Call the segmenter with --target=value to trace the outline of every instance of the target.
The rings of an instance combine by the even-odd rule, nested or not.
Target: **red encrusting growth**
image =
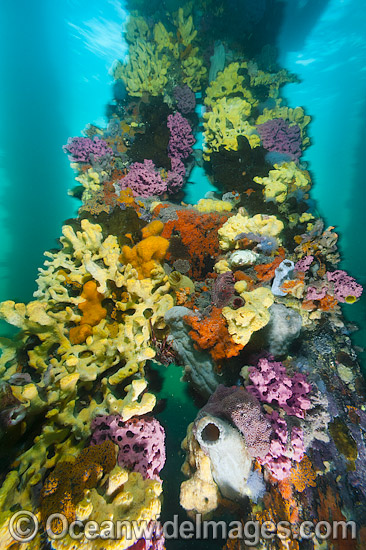
[[[201,213],[192,209],[188,210],[177,210],[178,220],[170,220],[166,222],[163,230],[162,237],[170,240],[173,236],[179,237],[184,249],[185,258],[190,262],[191,267],[187,275],[197,280],[203,280],[213,264],[213,260],[219,255],[220,251],[218,236],[218,230],[227,220],[229,216],[216,213]],[[174,245],[171,244],[166,260],[172,259],[173,260],[180,258],[174,251]],[[157,214],[155,209],[154,214]]]
[[[194,329],[188,333],[195,342],[196,349],[203,349],[208,350],[212,357],[218,364],[223,360],[238,355],[243,348],[243,346],[235,343],[232,339],[228,331],[225,319],[221,314],[221,308],[212,307],[211,316],[202,319],[197,316],[188,316],[184,317],[185,322]]]
[[[256,274],[258,279],[262,281],[268,281],[274,278],[275,274],[275,271],[277,268],[285,258],[286,253],[284,248],[280,247],[278,250],[278,255],[271,264],[261,264],[254,267]]]

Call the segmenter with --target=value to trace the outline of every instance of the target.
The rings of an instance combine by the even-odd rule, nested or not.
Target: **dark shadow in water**
[[[220,16],[219,20],[215,22],[215,34],[222,34],[228,41],[239,42],[245,47],[246,53],[250,56],[255,56],[259,54],[263,46],[269,44],[275,46],[280,33],[286,33],[282,46],[287,51],[297,50],[302,48],[308,35],[329,3],[329,0],[288,0],[284,2],[275,0],[225,0],[224,5],[224,12]]]
[[[278,29],[284,34],[286,38],[283,42],[282,47],[286,49],[286,51],[299,51],[303,49],[307,37],[310,33],[329,3],[329,0],[287,0],[286,13],[286,17],[282,29]]]
[[[48,0],[39,0],[35,2],[24,2],[20,5],[9,1],[4,8],[5,23],[1,39],[8,53],[4,61],[4,76],[1,94],[4,101],[3,109],[2,161],[5,174],[10,184],[7,189],[2,189],[2,201],[7,214],[6,224],[11,237],[12,254],[2,259],[7,265],[6,273],[11,274],[11,280],[5,281],[6,287],[2,299],[11,298],[23,301],[31,299],[38,267],[43,264],[43,251],[55,245],[55,239],[60,233],[62,219],[70,214],[70,204],[65,183],[70,178],[67,159],[63,157],[60,148],[67,133],[62,117],[60,88],[56,71],[57,66],[49,51],[50,37],[46,30],[50,20]],[[67,41],[63,19],[58,23],[52,23],[61,47],[65,49]]]

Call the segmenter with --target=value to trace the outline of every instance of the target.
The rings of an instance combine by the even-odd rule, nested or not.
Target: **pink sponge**
[[[349,301],[350,296],[355,299],[360,297],[363,291],[363,287],[357,283],[355,279],[342,270],[337,270],[333,272],[327,272],[326,275],[329,282],[333,285],[333,289],[334,297],[340,302],[345,302]]]
[[[165,432],[162,426],[155,418],[149,417],[137,417],[124,422],[121,416],[117,415],[97,416],[92,422],[93,435],[92,436],[91,445],[95,445],[103,442],[108,439],[119,446],[118,464],[124,466],[140,473],[146,478],[160,480],[159,473],[164,466],[166,457],[165,448]]]
[[[289,476],[292,468],[292,461],[299,462],[304,458],[305,450],[303,439],[303,430],[298,427],[293,427],[291,433],[291,437],[288,439],[288,431],[286,421],[280,417],[277,411],[273,411],[268,417],[272,425],[273,435],[271,441],[269,453],[263,459],[258,458],[259,462],[267,467],[271,474],[278,480],[283,480]]]
[[[315,257],[311,255],[307,255],[302,258],[296,262],[294,269],[299,272],[307,272],[309,269]]]
[[[311,407],[310,399],[306,396],[311,392],[311,385],[307,381],[305,375],[297,373],[292,377],[288,376],[285,368],[281,362],[275,362],[271,356],[268,358],[263,358],[259,359],[257,367],[249,367],[249,377],[252,384],[247,386],[246,389],[261,401],[270,404],[274,402],[278,404],[288,415],[296,416],[300,418],[304,418],[305,411]]]

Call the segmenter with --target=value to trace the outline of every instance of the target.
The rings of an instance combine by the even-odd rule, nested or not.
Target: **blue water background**
[[[362,0],[292,0],[287,4],[286,15],[278,41],[281,64],[299,76],[303,82],[286,86],[283,93],[291,106],[303,106],[312,119],[309,132],[312,144],[303,157],[309,164],[314,184],[311,195],[317,202],[318,210],[328,225],[334,225],[340,236],[339,244],[342,257],[341,267],[355,277],[366,287],[366,166],[366,16],[365,5]],[[360,346],[366,345],[366,290],[357,304],[343,306],[344,315],[350,320],[357,323],[360,329],[354,336],[355,343]],[[360,354],[363,361],[366,368],[366,354]]]
[[[0,49],[5,55],[1,56],[0,108],[1,112],[0,143],[0,175],[1,179],[0,230],[2,249],[0,264],[0,299],[30,300],[36,287],[35,282],[38,267],[43,264],[43,251],[55,246],[64,220],[75,215],[79,204],[66,193],[73,187],[73,174],[62,148],[69,136],[78,135],[88,123],[105,124],[106,105],[112,96],[112,80],[108,73],[115,59],[125,55],[126,47],[123,43],[121,34],[126,15],[119,1],[79,0],[63,0],[59,2],[40,0],[34,2],[5,0],[0,5]]]

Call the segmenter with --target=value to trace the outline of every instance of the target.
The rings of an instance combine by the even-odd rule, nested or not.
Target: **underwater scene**
[[[0,550],[219,550],[366,550],[366,389],[364,374],[366,254],[364,238],[365,186],[364,170],[366,55],[364,6],[357,0],[181,0],[78,0],[21,2],[21,7],[5,0],[1,25],[4,82],[0,94],[4,123],[1,136],[2,203],[0,213],[3,253],[0,269]]]

